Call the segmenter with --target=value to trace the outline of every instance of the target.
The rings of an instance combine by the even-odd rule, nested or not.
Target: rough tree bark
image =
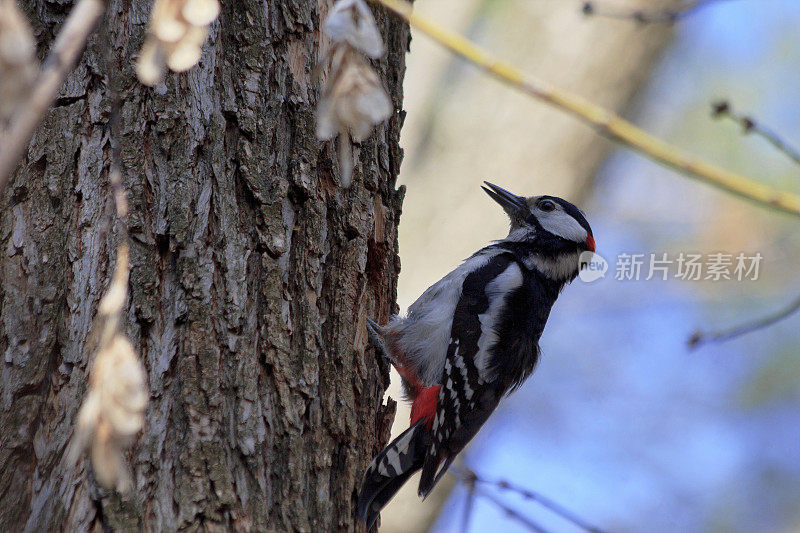
[[[397,227],[403,191],[394,189],[402,154],[398,144],[408,28],[382,13],[377,17],[388,47],[388,56],[376,63],[397,111],[360,149],[352,189],[340,190],[334,146],[314,138],[314,109],[320,86],[312,73],[320,52],[320,24],[331,0],[277,0],[225,2],[198,67],[151,90],[136,83],[132,59],[141,47],[151,1],[111,1],[105,21],[38,132],[0,205],[0,347],[4,357],[0,393],[0,522],[5,530],[239,530],[352,530],[354,495],[364,467],[388,436],[394,408],[381,403],[389,376],[365,347],[365,317],[385,318],[394,306],[398,270]],[[135,489],[124,498],[96,487],[88,460],[73,469],[66,464],[65,453],[86,385],[89,360],[85,342],[114,263],[113,211],[108,187],[110,98],[107,73],[121,89],[121,140],[125,181],[130,192],[131,280],[125,328],[148,368],[151,397],[144,431],[130,453]],[[59,0],[28,0],[23,2],[36,30],[43,56],[70,6]],[[113,63],[106,68],[106,41],[113,44]]]

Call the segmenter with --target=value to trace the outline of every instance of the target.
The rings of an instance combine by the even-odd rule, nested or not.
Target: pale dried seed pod
[[[202,52],[202,46],[207,36],[208,32],[205,26],[199,27],[191,26],[184,37],[179,42],[167,47],[167,65],[173,72],[183,72],[193,67],[200,59]]]
[[[329,139],[341,132],[348,131],[356,141],[362,141],[368,137],[374,125],[386,120],[392,114],[392,104],[377,75],[361,56],[348,48],[341,48],[333,52],[335,56],[342,56],[333,62],[337,69],[331,73],[328,85],[319,103],[317,122],[317,137],[323,140]]]
[[[340,0],[334,4],[324,23],[323,29],[333,42],[339,43],[346,42],[369,57],[376,59],[382,56],[385,52],[383,41],[371,11],[363,0]]]
[[[220,11],[220,3],[216,0],[187,0],[182,9],[182,14],[185,20],[190,24],[196,27],[201,27],[210,25],[217,17]]]
[[[166,43],[176,43],[183,37],[187,30],[189,25],[182,16],[183,0],[155,0],[151,17],[150,29],[153,35],[159,40]]]
[[[78,414],[76,431],[70,452],[71,462],[75,461],[86,446],[90,448],[93,469],[98,483],[107,488],[125,492],[130,486],[130,475],[124,461],[123,452],[144,425],[144,413],[149,397],[146,385],[145,371],[130,343],[123,335],[117,334],[99,350],[92,369],[86,398]]]
[[[360,142],[369,136],[374,126],[390,117],[393,109],[392,104],[377,74],[366,61],[362,54],[376,59],[384,54],[385,48],[373,16],[364,0],[339,0],[334,4],[323,25],[323,30],[333,43],[324,56],[323,62],[327,64],[328,76],[318,103],[316,131],[318,139],[327,140],[339,135],[339,147],[340,185],[345,188],[350,186],[354,164],[351,137]]]
[[[140,52],[140,56],[137,62],[136,67],[137,76],[141,83],[148,86],[152,86],[158,83],[163,77],[166,67],[166,52],[163,46],[155,39],[147,39],[144,43]]]
[[[199,62],[202,52],[202,46],[208,35],[208,25],[214,21],[220,12],[219,0],[156,0],[152,10],[149,31],[137,62],[137,75],[143,84],[152,86],[162,80],[167,68],[176,72],[182,72],[190,69]]]
[[[143,415],[148,399],[145,381],[145,372],[134,351],[129,341],[123,335],[116,335],[107,348],[98,355],[98,363],[102,355],[108,366],[103,382],[99,384],[102,396],[105,400],[102,406],[102,417],[108,421],[115,435],[119,437],[129,437],[138,432],[143,426],[144,420]]]
[[[108,423],[101,419],[96,429],[95,436],[91,446],[90,455],[95,478],[100,485],[108,489],[113,489],[123,494],[128,492],[131,487],[131,476],[123,455],[121,446],[115,442],[113,431]]]

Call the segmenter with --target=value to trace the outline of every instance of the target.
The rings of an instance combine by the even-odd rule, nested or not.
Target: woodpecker
[[[411,305],[405,318],[393,316],[386,327],[367,321],[371,343],[400,373],[406,399],[412,403],[410,427],[382,450],[366,470],[358,497],[357,514],[369,530],[382,509],[414,472],[422,470],[418,491],[420,497],[426,497],[449,467],[456,456],[475,435],[495,409],[502,397],[519,387],[533,371],[539,357],[539,341],[552,307],[562,289],[575,278],[585,263],[581,263],[581,253],[595,250],[593,233],[583,213],[570,202],[554,196],[520,197],[486,181],[483,190],[503,208],[510,219],[509,236],[481,249],[428,289]]]

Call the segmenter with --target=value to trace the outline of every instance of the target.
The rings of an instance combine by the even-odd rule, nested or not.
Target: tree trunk
[[[0,349],[4,356],[0,419],[0,523],[9,531],[78,530],[354,530],[354,496],[364,468],[388,437],[394,405],[381,406],[389,375],[366,346],[365,318],[385,319],[394,306],[398,269],[397,228],[403,191],[394,188],[403,152],[398,148],[405,55],[409,39],[407,26],[381,12],[377,18],[390,52],[376,64],[394,103],[395,115],[358,149],[352,189],[339,189],[335,146],[315,140],[314,112],[320,86],[313,72],[320,53],[320,24],[332,1],[280,0],[225,2],[197,67],[150,90],[135,82],[133,62],[144,37],[150,1],[111,1],[107,16],[38,132],[0,206]],[[145,428],[129,455],[135,488],[126,497],[100,489],[94,482],[88,460],[70,468],[65,453],[85,390],[91,358],[86,339],[113,267],[116,238],[108,183],[110,98],[107,75],[121,91],[120,129],[125,182],[130,194],[131,273],[125,329],[148,369],[150,396]],[[24,1],[44,55],[67,10],[61,1]],[[106,65],[108,43],[114,46],[110,65]]]

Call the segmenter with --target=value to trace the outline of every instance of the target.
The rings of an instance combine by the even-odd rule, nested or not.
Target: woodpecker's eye
[[[550,200],[544,199],[545,200],[541,200],[538,204],[538,208],[543,211],[548,212],[549,212],[553,211],[556,207],[554,202]]]

